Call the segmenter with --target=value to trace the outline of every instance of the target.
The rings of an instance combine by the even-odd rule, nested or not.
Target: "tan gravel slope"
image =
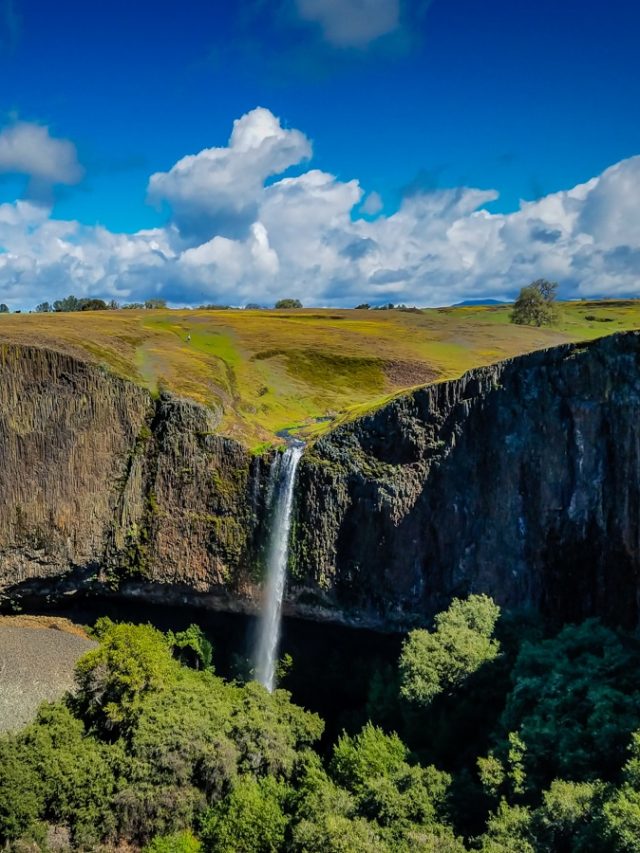
[[[0,618],[0,732],[14,730],[24,725],[33,719],[40,703],[57,699],[74,686],[73,672],[77,660],[95,644],[76,627],[47,624],[30,623],[23,619]]]

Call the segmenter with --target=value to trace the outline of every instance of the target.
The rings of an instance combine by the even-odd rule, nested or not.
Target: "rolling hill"
[[[322,431],[335,422],[374,407],[404,389],[458,376],[468,369],[560,343],[592,339],[617,331],[640,328],[640,300],[561,303],[557,324],[546,328],[517,327],[509,322],[510,306],[476,306],[415,310],[196,310],[110,311],[51,314],[7,315],[0,317],[0,343],[35,344],[85,358],[156,393],[165,390],[223,410],[222,432],[254,448],[277,440],[277,434],[287,429],[309,436]]]

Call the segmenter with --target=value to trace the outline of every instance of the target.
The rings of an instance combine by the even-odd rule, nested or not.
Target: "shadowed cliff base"
[[[280,685],[292,693],[297,704],[320,713],[328,723],[323,740],[328,746],[351,720],[363,717],[371,676],[380,667],[396,665],[402,636],[332,624],[325,624],[284,616],[279,655],[291,657],[293,663]],[[23,600],[24,607],[31,615],[0,618],[0,648],[2,648],[2,619],[33,630],[32,624],[53,620],[73,626],[82,633],[81,625],[93,625],[100,617],[107,616],[116,621],[153,625],[163,631],[182,631],[196,622],[212,644],[215,672],[229,680],[236,679],[245,680],[252,672],[252,656],[258,629],[258,622],[255,615],[194,607],[190,599],[186,605],[169,595],[169,600],[131,598],[126,594],[90,595],[79,592],[54,601],[35,596]],[[41,662],[28,655],[22,663],[17,659],[11,662],[19,675],[18,688],[30,697],[39,697],[38,687],[33,689],[32,682],[42,670]],[[64,668],[65,676],[59,682],[66,690],[73,685],[72,671],[75,660],[85,649],[81,648],[73,658],[65,658],[56,668]],[[50,654],[55,654],[58,631],[39,631],[53,637]],[[33,699],[26,710],[32,715],[36,706]],[[24,647],[14,646],[14,653],[21,655]],[[345,678],[345,661],[349,662],[349,678]]]

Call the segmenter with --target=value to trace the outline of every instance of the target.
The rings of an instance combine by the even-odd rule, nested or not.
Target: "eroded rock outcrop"
[[[57,594],[77,588],[129,586],[130,590],[166,585],[200,593],[215,593],[229,607],[254,594],[265,464],[237,443],[216,434],[221,414],[191,402],[164,395],[154,400],[147,391],[82,361],[47,349],[5,346],[0,351],[0,586],[6,599],[36,590]]]
[[[319,440],[300,466],[295,547],[290,600],[320,614],[337,610],[344,616],[384,625],[416,623],[448,603],[451,596],[484,590],[506,606],[541,608],[566,620],[596,613],[629,626],[638,622],[638,577],[640,570],[640,333],[627,333],[583,345],[564,345],[472,371],[457,380],[436,384],[397,399],[377,412],[341,427]]]

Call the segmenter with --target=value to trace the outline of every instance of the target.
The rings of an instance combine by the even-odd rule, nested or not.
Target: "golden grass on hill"
[[[161,387],[207,405],[220,405],[224,412],[221,431],[253,447],[276,440],[277,432],[294,428],[313,435],[354,410],[364,410],[403,390],[433,381],[459,376],[467,369],[563,342],[592,339],[617,331],[640,328],[640,301],[616,300],[560,304],[558,322],[551,328],[518,327],[509,322],[510,306],[440,308],[421,311],[307,309],[291,311],[229,310],[132,310],[0,316],[0,341],[53,347],[103,365],[113,372],[157,392]]]

